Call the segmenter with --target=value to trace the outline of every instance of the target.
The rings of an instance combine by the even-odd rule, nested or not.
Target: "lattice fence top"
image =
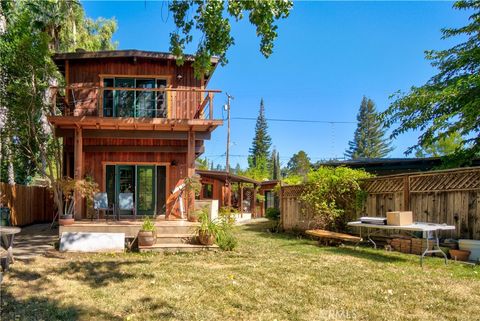
[[[304,187],[301,185],[293,185],[291,186],[282,186],[282,197],[287,198],[295,198],[300,196],[302,192]]]
[[[471,171],[449,172],[422,175],[410,176],[410,192],[444,191],[449,190],[480,190],[480,170],[473,170]]]
[[[367,192],[372,193],[394,192],[398,192],[403,191],[404,185],[404,178],[400,177],[390,177],[392,178],[366,180],[362,184],[362,189]]]

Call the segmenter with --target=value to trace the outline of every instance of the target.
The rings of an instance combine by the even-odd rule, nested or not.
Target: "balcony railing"
[[[70,116],[124,117],[147,118],[186,119],[214,119],[213,101],[215,93],[221,93],[221,90],[205,90],[190,88],[186,89],[180,88],[142,88],[120,87],[85,87],[71,86],[66,88],[56,87],[51,87],[51,95],[57,115]]]

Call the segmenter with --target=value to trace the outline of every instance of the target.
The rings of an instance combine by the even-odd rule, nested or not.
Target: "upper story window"
[[[162,88],[167,88],[167,79],[139,78],[112,77],[103,79],[103,88],[125,88],[125,90],[119,89],[114,90],[108,89],[104,89],[103,100],[103,117],[140,117],[163,118],[167,118],[168,114],[167,101],[167,96],[165,91],[150,91],[147,89]]]

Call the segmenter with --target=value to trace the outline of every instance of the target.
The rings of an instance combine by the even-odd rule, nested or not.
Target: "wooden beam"
[[[83,145],[83,152],[121,152],[125,152],[158,153],[188,153],[188,146],[158,146],[126,145]],[[195,154],[203,153],[205,151],[205,147],[202,145],[198,146],[195,146]],[[66,146],[65,149],[67,151],[73,151],[72,146]]]
[[[83,177],[83,134],[81,128],[75,128],[74,151],[74,179],[82,179]],[[82,219],[82,203],[83,201],[81,195],[76,190],[74,194],[75,206],[75,219]]]
[[[143,131],[127,130],[105,130],[83,129],[83,138],[111,138],[134,139],[153,139],[176,140],[188,140],[188,132],[163,131],[141,130]],[[74,129],[55,128],[55,136],[60,137],[74,137]],[[210,132],[195,132],[195,139],[199,141],[202,140],[208,140],[212,137]]]

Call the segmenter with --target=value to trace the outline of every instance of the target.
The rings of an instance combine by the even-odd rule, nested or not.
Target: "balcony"
[[[82,116],[105,117],[136,118],[155,118],[184,120],[201,119],[214,120],[213,100],[216,93],[221,93],[221,90],[203,90],[191,88],[142,88],[120,87],[82,87],[65,88],[51,87],[55,110],[55,114],[61,116]]]
[[[59,129],[81,127],[85,129],[161,130],[169,130],[186,131],[190,130],[210,132],[224,122],[220,119],[214,120],[214,95],[222,92],[218,90],[207,90],[191,88],[143,88],[121,87],[99,87],[71,86],[69,87],[51,87],[52,106],[55,116],[50,116],[48,120]]]

